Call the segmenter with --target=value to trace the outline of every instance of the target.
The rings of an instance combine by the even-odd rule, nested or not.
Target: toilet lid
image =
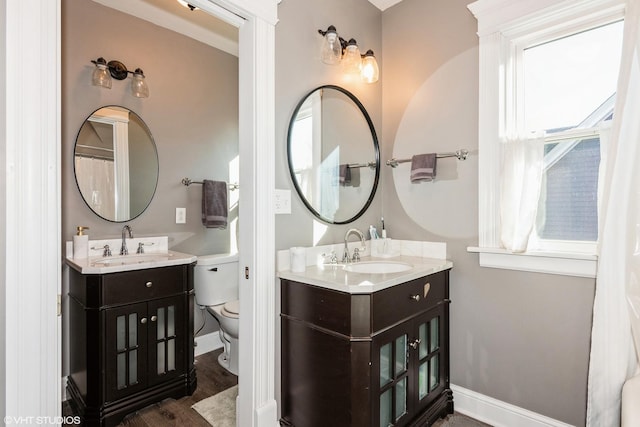
[[[237,317],[239,314],[239,300],[233,300],[235,301],[230,301],[224,304],[223,309],[226,313],[232,315],[232,317]]]

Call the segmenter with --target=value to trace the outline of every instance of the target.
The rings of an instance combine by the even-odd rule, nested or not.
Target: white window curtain
[[[627,379],[637,373],[640,345],[640,112],[640,0],[627,0],[622,61],[619,77],[614,117],[606,155],[600,177],[599,188],[601,207],[599,219],[599,255],[594,306],[588,386],[587,427],[620,426],[621,394],[622,386]]]
[[[535,223],[543,173],[544,139],[540,138],[530,139],[514,138],[503,142],[502,147],[502,168],[500,178],[500,187],[501,241],[504,248],[513,252],[522,252],[526,251],[529,239]]]

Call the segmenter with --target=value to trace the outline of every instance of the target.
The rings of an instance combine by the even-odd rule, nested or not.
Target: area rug
[[[433,427],[492,427],[489,425],[481,422],[458,413],[453,414],[449,415],[445,418],[437,421],[433,424]]]
[[[238,394],[238,386],[236,385],[215,395],[202,400],[191,406],[196,411],[210,424],[215,427],[236,427],[236,398]]]

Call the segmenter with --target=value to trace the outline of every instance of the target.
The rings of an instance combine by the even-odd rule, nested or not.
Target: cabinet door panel
[[[155,300],[148,303],[148,310],[150,319],[148,340],[149,380],[150,385],[178,376],[184,372],[185,355],[184,348],[185,338],[187,333],[184,318],[184,296],[173,297]]]
[[[419,341],[418,349],[412,351],[411,357],[417,374],[415,378],[417,392],[416,403],[418,412],[432,403],[448,387],[447,380],[448,342],[446,328],[446,305],[442,305],[417,317],[414,321]]]
[[[377,427],[400,426],[405,425],[412,417],[412,402],[410,398],[413,392],[413,382],[410,378],[410,371],[408,358],[411,335],[411,322],[406,322],[374,337],[372,349],[372,377],[376,379],[372,385],[373,395],[373,426]]]
[[[106,376],[106,401],[113,401],[137,391],[144,389],[147,384],[146,369],[147,307],[146,303],[138,303],[108,310],[105,310],[105,346],[106,372],[113,373]]]

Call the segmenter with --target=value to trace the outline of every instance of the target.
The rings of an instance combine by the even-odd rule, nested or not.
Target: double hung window
[[[480,263],[485,266],[594,277],[598,232],[598,183],[601,159],[606,155],[608,128],[613,115],[622,41],[624,3],[619,0],[592,0],[554,1],[516,0],[510,1],[480,0],[468,6],[478,19],[480,42],[479,212],[480,246],[471,250],[480,252]]]

